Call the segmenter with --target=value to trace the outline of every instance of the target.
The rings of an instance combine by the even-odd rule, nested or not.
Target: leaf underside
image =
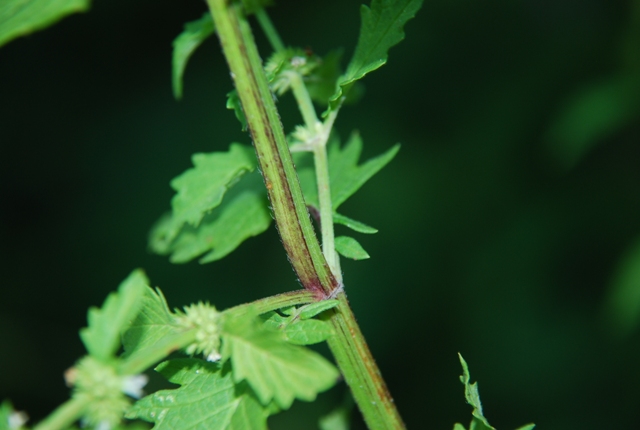
[[[88,0],[3,0],[0,3],[0,46],[1,46],[16,38],[27,35],[47,27],[55,23],[70,14],[88,10],[91,2]]]
[[[356,239],[346,236],[339,236],[335,238],[335,248],[338,253],[348,258],[356,260],[361,260],[370,258],[369,254],[366,252]]]

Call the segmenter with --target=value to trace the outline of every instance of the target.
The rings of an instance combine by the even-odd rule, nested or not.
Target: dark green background
[[[480,388],[486,414],[493,425],[504,430],[534,421],[540,429],[638,429],[640,337],[636,331],[617,337],[603,317],[603,305],[617,263],[640,234],[640,128],[638,116],[604,136],[570,168],[563,167],[546,139],[565,102],[594,83],[628,70],[640,48],[628,35],[638,31],[640,20],[631,21],[631,2],[602,0],[520,1],[429,0],[407,28],[407,40],[391,50],[389,64],[365,79],[366,95],[358,106],[343,109],[336,126],[343,136],[358,128],[365,143],[365,157],[376,155],[398,141],[404,144],[396,160],[342,207],[343,213],[381,229],[376,236],[357,236],[373,258],[362,262],[343,261],[347,295],[409,429],[450,429],[456,421],[468,424],[471,410],[464,403],[457,352],[463,353]],[[70,17],[48,30],[11,42],[0,50],[0,398],[8,397],[38,420],[68,396],[61,374],[84,352],[76,331],[86,324],[86,308],[99,304],[135,267],[142,267],[175,307],[206,299],[221,308],[298,287],[274,230],[247,242],[225,260],[207,265],[175,265],[146,251],[147,229],[170,205],[169,180],[190,166],[192,152],[225,150],[231,141],[249,142],[224,102],[232,84],[217,42],[212,38],[196,53],[186,72],[184,101],[173,101],[170,83],[171,42],[185,22],[200,17],[206,6],[201,1],[96,1],[91,13]],[[358,1],[318,2],[283,0],[270,12],[286,43],[308,47],[321,54],[342,45],[349,57],[358,35]],[[273,429],[312,429],[316,418],[341,400],[343,385],[310,404],[297,403],[291,412],[270,420]],[[300,120],[289,97],[282,98],[282,117],[288,131]]]

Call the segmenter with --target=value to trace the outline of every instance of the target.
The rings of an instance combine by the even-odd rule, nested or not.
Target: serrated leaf
[[[177,193],[172,200],[173,217],[179,221],[197,226],[205,215],[220,204],[225,193],[242,175],[255,169],[256,165],[255,153],[251,147],[236,143],[232,143],[228,152],[200,153],[192,155],[192,161],[195,167],[189,169],[171,181],[171,186]]]
[[[360,165],[357,164],[362,150],[362,141],[358,133],[353,133],[351,137],[343,149],[336,145],[330,147],[328,158],[331,185],[332,203],[334,211],[373,176],[392,160],[399,151],[400,145],[396,144],[384,153],[368,160],[364,163]]]
[[[155,423],[154,430],[196,429],[219,430],[266,430],[267,409],[263,408],[245,383],[235,384],[231,372],[226,368],[221,368],[219,364],[195,359],[178,359],[162,363],[155,369],[171,382],[182,386],[176,389],[159,391],[136,402],[126,415],[127,418],[137,418]]]
[[[73,13],[83,12],[89,9],[91,1],[87,0],[3,0],[0,4],[0,46],[1,46],[18,37],[24,36],[52,25],[66,16]]]
[[[370,258],[369,254],[367,253],[357,241],[356,239],[346,236],[339,236],[335,238],[335,248],[337,252],[345,257],[350,258],[356,260],[361,260]]]
[[[233,110],[236,117],[241,124],[242,131],[246,131],[248,126],[246,117],[243,110],[239,96],[236,90],[232,90],[231,92],[227,93],[227,98],[226,109]]]
[[[162,218],[151,231],[150,238],[150,246],[154,252],[164,255],[171,255],[170,260],[175,263],[184,263],[205,254],[200,260],[201,264],[218,260],[232,252],[244,241],[265,231],[271,223],[272,219],[268,209],[268,203],[259,173],[253,172],[242,178],[225,197],[222,203],[209,214],[205,216],[196,228],[185,224],[171,240],[171,232],[175,227],[175,218],[170,216]]]
[[[337,213],[333,213],[333,219],[334,223],[343,225],[357,232],[367,234],[374,234],[378,232],[378,230],[363,223],[352,219]]]
[[[314,319],[309,319],[305,320],[298,320],[293,323],[285,326],[284,332],[287,341],[296,345],[307,345],[316,344],[324,341],[335,334],[333,327],[325,321]]]
[[[468,404],[472,406],[473,410],[472,414],[474,418],[478,420],[488,429],[495,430],[487,421],[483,414],[477,383],[470,383],[470,375],[467,363],[463,358],[461,354],[459,354],[459,359],[463,369],[463,374],[459,377],[465,388],[465,398]]]
[[[373,0],[370,8],[364,5],[361,6],[361,26],[358,40],[354,54],[347,68],[346,73],[338,80],[338,89],[331,98],[329,104],[329,111],[337,108],[355,82],[362,78],[367,74],[377,69],[386,63],[389,49],[405,38],[403,28],[406,22],[415,16],[422,4],[422,0]]]
[[[93,307],[88,311],[88,326],[80,331],[80,336],[89,354],[98,360],[107,361],[112,358],[119,348],[121,335],[131,323],[141,308],[143,295],[148,284],[148,280],[142,270],[135,270],[120,284],[118,291],[109,295],[100,309]]]
[[[286,343],[279,334],[263,329],[251,319],[245,318],[228,319],[224,325],[222,355],[224,360],[231,359],[235,382],[246,380],[256,393],[262,404],[266,405],[273,401],[282,409],[288,409],[295,398],[308,401],[314,400],[318,393],[327,389],[334,385],[339,374],[336,368],[320,355],[308,349]]]
[[[317,302],[305,305],[299,308],[296,313],[301,320],[304,320],[312,318],[327,310],[331,309],[335,307],[339,304],[338,300],[332,299],[328,300],[324,300]]]
[[[163,295],[159,289],[154,290],[149,287],[146,287],[141,302],[141,308],[137,315],[123,335],[122,340],[124,348],[124,354],[127,358],[136,352],[151,346],[166,338],[170,335],[176,333],[179,329]]]
[[[174,96],[177,100],[182,97],[183,89],[183,76],[188,62],[191,56],[199,46],[215,32],[215,27],[210,13],[206,12],[200,19],[186,23],[183,32],[177,36],[173,43],[172,78],[172,85]]]
[[[337,139],[331,140],[328,150],[328,158],[332,205],[334,211],[352,195],[356,192],[372,177],[390,162],[399,151],[400,145],[396,144],[385,152],[358,165],[363,145],[359,133],[352,133],[348,142],[342,147]],[[317,208],[318,204],[317,186],[313,167],[302,167],[299,171],[299,179],[307,204]],[[299,154],[296,158],[296,165],[303,164],[308,160]],[[338,220],[358,223],[358,222],[338,214]],[[370,227],[360,223],[354,227],[370,231]]]

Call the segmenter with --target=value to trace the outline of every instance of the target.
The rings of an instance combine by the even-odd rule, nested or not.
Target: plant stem
[[[91,401],[90,397],[76,398],[73,397],[61,405],[46,418],[35,426],[32,430],[56,430],[65,429],[69,427],[82,416],[87,406]]]
[[[256,301],[235,306],[224,311],[224,313],[241,313],[249,310],[250,309],[258,314],[262,314],[267,312],[285,307],[311,303],[315,301],[315,298],[312,292],[303,289],[284,293],[260,299]]]
[[[319,246],[312,227],[286,140],[251,31],[237,4],[227,4],[227,0],[208,0],[220,41],[238,92],[246,117],[270,199],[279,233],[290,261],[304,287],[314,293],[317,299],[326,299],[342,287],[332,275]],[[332,312],[330,320],[337,334],[329,340],[329,345],[369,427],[373,429],[404,429],[403,424],[346,299],[345,293],[341,292],[336,296],[340,304]]]
[[[338,111],[337,109],[331,112],[331,116],[327,120],[323,126],[320,122],[309,93],[300,74],[294,71],[287,73],[292,91],[305,123],[309,130],[319,134],[313,146],[314,161],[318,191],[320,218],[320,225],[322,240],[322,251],[333,275],[337,278],[338,282],[342,281],[339,258],[335,250],[335,238],[333,226],[333,214],[330,189],[330,181],[328,167],[326,145]],[[276,52],[284,51],[284,46],[265,9],[261,9],[256,14],[262,29]]]
[[[237,89],[248,124],[271,204],[276,224],[291,263],[300,281],[305,288],[315,293],[317,298],[321,299],[332,292],[338,285],[327,264],[317,241],[303,197],[286,139],[250,28],[245,18],[241,16],[238,4],[227,5],[225,0],[208,0],[220,41]]]
[[[164,359],[171,353],[186,347],[196,340],[197,329],[190,329],[185,331],[164,337],[158,342],[146,348],[137,351],[122,361],[118,367],[118,373],[122,375],[130,375],[139,373],[144,371],[152,366],[156,363]]]

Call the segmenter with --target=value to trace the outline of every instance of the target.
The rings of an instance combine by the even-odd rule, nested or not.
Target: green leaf
[[[120,284],[118,291],[109,295],[100,309],[93,307],[88,311],[88,327],[80,330],[80,336],[90,355],[101,361],[107,361],[112,358],[119,348],[121,335],[128,327],[142,306],[142,299],[148,284],[148,280],[142,270],[135,270]]]
[[[361,260],[370,258],[369,254],[367,253],[357,241],[356,239],[350,237],[344,236],[339,236],[335,238],[335,248],[337,252],[345,257],[350,258],[356,260]]]
[[[277,333],[265,330],[258,326],[253,319],[245,318],[228,319],[224,325],[222,355],[224,360],[231,359],[235,382],[246,380],[256,393],[262,404],[266,405],[273,401],[282,409],[288,409],[295,398],[308,401],[314,400],[319,392],[326,390],[335,384],[339,375],[337,369],[320,355],[308,349],[289,344]]]
[[[334,223],[343,225],[357,232],[368,234],[374,234],[378,232],[378,230],[365,224],[347,217],[337,213],[333,213],[333,219]]]
[[[535,428],[535,424],[529,424],[524,426],[523,426],[515,430],[533,430]]]
[[[400,145],[396,144],[384,153],[367,161],[361,165],[357,165],[362,149],[362,141],[358,133],[353,133],[344,148],[340,148],[339,145],[332,145],[329,149],[328,161],[331,185],[332,201],[334,211],[346,200],[352,195],[373,176],[392,160],[399,151]]]
[[[176,221],[174,217],[169,216],[161,219],[152,230],[150,237],[150,245],[153,251],[163,255],[171,255],[170,260],[175,263],[185,263],[204,254],[199,263],[206,263],[218,260],[235,250],[244,240],[264,232],[269,226],[272,219],[268,209],[268,204],[265,191],[260,176],[257,172],[249,173],[237,183],[224,199],[222,203],[209,214],[204,217],[200,224],[196,227],[184,224],[177,234],[172,236]]]
[[[629,335],[633,330],[637,328],[640,321],[640,237],[623,256],[618,263],[612,278],[607,299],[605,303],[605,311],[608,321],[618,334],[623,335]]]
[[[228,152],[198,153],[193,155],[192,160],[195,167],[189,169],[171,181],[171,186],[177,193],[172,200],[173,216],[178,221],[197,226],[205,215],[220,204],[225,193],[242,175],[255,169],[256,165],[255,153],[251,147],[239,144],[232,143]]]
[[[340,62],[343,52],[341,49],[329,52],[325,57],[318,61],[318,65],[305,79],[306,86],[310,96],[316,102],[326,105],[328,101],[336,90],[337,81],[340,75]]]
[[[183,76],[188,62],[191,56],[200,45],[214,33],[215,29],[211,15],[208,11],[199,19],[185,24],[183,32],[174,40],[173,45],[172,78],[172,85],[175,99],[181,99],[183,92]]]
[[[239,96],[236,90],[233,90],[227,94],[227,101],[226,105],[227,109],[234,111],[236,117],[241,124],[242,128],[242,132],[247,130],[247,120],[244,114],[244,110],[243,110]]]
[[[55,23],[69,14],[87,11],[90,6],[90,0],[3,0],[0,4],[0,46],[1,46],[16,38],[27,35],[34,32],[45,28]]]
[[[248,15],[255,12],[260,9],[273,4],[273,0],[242,0],[242,4],[244,9],[245,14]]]
[[[334,211],[370,179],[392,160],[399,151],[400,145],[396,144],[382,154],[368,160],[364,164],[358,165],[363,145],[359,133],[353,133],[348,141],[342,148],[336,138],[331,141],[328,150],[328,158],[332,203]],[[316,180],[314,171],[312,167],[306,167],[308,159],[307,154],[296,155],[296,165],[302,166],[299,171],[299,178],[305,199],[307,204],[317,208],[319,206],[318,201]],[[375,229],[341,215],[334,213],[334,222],[341,222],[350,223],[352,228],[357,231],[362,230],[366,232],[371,232]]]
[[[195,359],[177,359],[162,363],[155,369],[171,382],[182,386],[176,389],[159,391],[136,402],[126,415],[127,418],[137,418],[156,423],[153,430],[196,429],[219,430],[266,430],[267,409],[263,408],[245,383],[235,384],[228,367],[223,368],[218,364]]]
[[[174,318],[160,289],[153,290],[149,287],[144,289],[144,294],[141,301],[142,304],[139,312],[123,335],[122,340],[126,358],[136,352],[156,344],[170,335],[176,333],[180,328],[176,323]]]
[[[310,319],[306,320],[297,320],[291,324],[285,327],[284,332],[287,341],[296,345],[307,345],[316,344],[324,341],[335,334],[333,327],[328,322],[315,319]]]
[[[461,354],[459,354],[459,359],[463,369],[463,374],[460,379],[465,388],[465,398],[468,404],[472,406],[473,410],[472,414],[474,418],[474,421],[477,420],[488,429],[495,430],[487,421],[483,414],[477,383],[470,383],[470,375],[466,361],[463,358]],[[478,430],[482,429],[481,426]],[[472,423],[472,428],[474,427]]]
[[[327,310],[331,309],[335,307],[339,304],[338,300],[332,299],[328,300],[323,300],[318,302],[305,305],[299,308],[296,312],[300,319],[304,320],[312,318]]]
[[[354,54],[347,68],[346,73],[338,80],[338,89],[329,101],[329,110],[335,110],[349,91],[355,82],[362,78],[367,74],[377,69],[386,63],[389,49],[404,39],[403,27],[408,20],[414,17],[422,4],[422,0],[373,0],[370,8],[364,5],[361,6],[361,25],[359,37]]]

